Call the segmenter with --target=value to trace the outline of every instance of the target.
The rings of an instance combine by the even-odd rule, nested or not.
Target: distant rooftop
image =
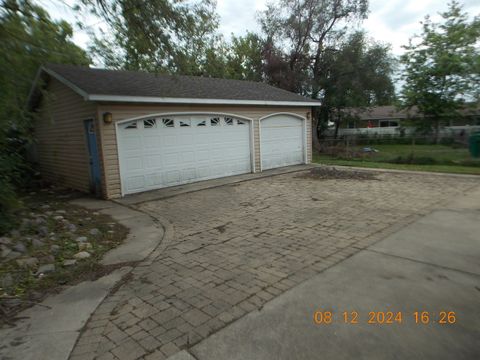
[[[362,120],[390,119],[404,119],[409,117],[415,117],[418,113],[416,106],[408,110],[404,109],[399,111],[396,107],[392,105],[386,106],[381,106],[366,108],[351,108],[346,111],[353,115],[358,116]],[[478,107],[476,108],[467,108],[462,111],[465,115],[475,115],[480,113],[480,108]]]

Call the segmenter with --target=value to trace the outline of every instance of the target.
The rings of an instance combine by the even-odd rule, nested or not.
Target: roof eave
[[[188,104],[204,104],[227,105],[252,105],[275,106],[320,106],[320,102],[308,101],[286,101],[264,100],[249,100],[227,99],[190,98],[157,97],[133,96],[103,95],[99,94],[88,95],[87,100],[102,102],[118,102],[141,103],[165,103]]]
[[[31,109],[32,105],[32,101],[34,96],[38,89],[38,85],[43,74],[47,74],[51,76],[65,85],[81,96],[86,100],[88,100],[88,94],[77,86],[55,72],[43,66],[41,66],[38,70],[35,77],[31,87],[29,94],[27,98],[27,108]]]
[[[53,77],[65,85],[70,88],[85,99],[85,100],[89,100],[88,97],[89,97],[88,93],[83,90],[76,85],[72,82],[66,79],[54,71],[51,70],[42,66],[41,69],[43,71],[49,75]]]

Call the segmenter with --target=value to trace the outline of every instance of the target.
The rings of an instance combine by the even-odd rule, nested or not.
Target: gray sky
[[[433,19],[438,18],[438,12],[446,10],[447,0],[370,0],[370,11],[369,18],[362,24],[371,37],[379,41],[390,43],[394,54],[398,55],[402,53],[401,46],[407,44],[410,37],[421,30],[420,21],[429,13]],[[231,33],[239,36],[247,31],[258,31],[259,27],[256,18],[258,11],[265,9],[266,0],[218,0],[217,10],[220,16],[220,32],[228,39]],[[57,19],[62,18],[72,23],[77,20],[81,20],[88,25],[96,24],[92,28],[102,27],[103,23],[97,18],[90,16],[80,19],[67,4],[73,5],[75,0],[35,0],[49,11],[52,17]],[[465,5],[464,9],[472,16],[480,14],[480,0],[459,0]],[[76,29],[74,39],[78,45],[86,48],[89,38],[85,31],[80,31]]]

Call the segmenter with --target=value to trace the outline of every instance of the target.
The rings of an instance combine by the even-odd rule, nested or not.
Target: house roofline
[[[53,77],[71,89],[86,100],[88,100],[88,94],[77,86],[55,72],[42,66],[41,66],[37,72],[31,87],[29,94],[27,98],[27,106],[29,109],[32,105],[32,100],[35,94],[36,89],[43,73],[45,73]]]
[[[270,105],[293,106],[320,106],[320,102],[308,101],[280,101],[258,100],[248,100],[226,99],[198,98],[185,98],[163,97],[128,96],[118,95],[113,95],[91,94],[86,98],[91,101],[106,102],[121,102],[144,103],[159,103],[202,104],[234,105]]]
[[[38,71],[28,97],[28,105],[30,103],[41,75],[43,71],[71,89],[87,101],[108,102],[150,103],[193,104],[237,105],[290,106],[302,106],[300,107],[311,106],[313,107],[321,105],[320,101],[303,101],[249,100],[225,99],[195,98],[156,97],[136,96],[111,95],[95,94],[89,94],[79,87],[54,71],[43,66]]]
[[[49,69],[42,66],[41,69],[43,71],[55,78],[62,83],[70,88],[85,99],[85,100],[89,100],[88,97],[89,97],[88,93],[83,90],[79,87],[70,81],[66,79],[54,71]]]

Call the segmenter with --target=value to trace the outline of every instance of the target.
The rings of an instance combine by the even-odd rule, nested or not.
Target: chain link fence
[[[363,136],[344,136],[337,138],[324,138],[320,140],[319,155],[324,158],[340,159],[345,160],[354,160],[408,164],[431,165],[438,164],[447,165],[480,166],[480,162],[475,159],[472,159],[468,151],[468,136],[462,136],[442,137],[437,144],[433,136],[408,136],[402,137],[388,136],[384,136],[379,137]]]

